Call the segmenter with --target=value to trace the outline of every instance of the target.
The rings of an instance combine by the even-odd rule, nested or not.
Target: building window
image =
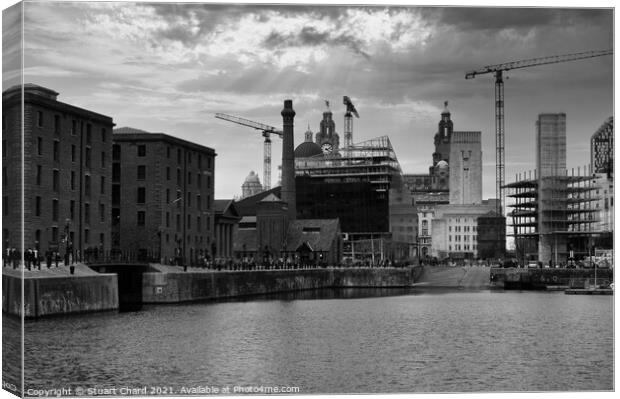
[[[53,199],[52,202],[52,221],[57,222],[58,222],[59,216],[58,200],[57,199]]]
[[[105,205],[103,204],[99,204],[99,208],[100,222],[105,222]]]
[[[166,228],[169,228],[170,226],[170,213],[168,212],[166,212]]]
[[[89,175],[85,175],[84,186],[84,191],[86,196],[90,196],[91,194],[91,176]]]
[[[106,166],[106,153],[102,151],[101,154],[101,168],[105,168]]]
[[[114,144],[112,148],[113,152],[113,160],[116,161],[120,161],[121,157],[121,149],[120,145],[116,144]]]
[[[89,244],[90,240],[90,231],[89,229],[85,229],[84,232],[84,242],[85,244]]]
[[[146,174],[146,166],[144,165],[138,165],[137,168],[137,180],[145,180]]]
[[[191,206],[191,194],[192,196],[191,192],[188,192],[187,199],[187,207],[190,208]]]
[[[138,145],[137,148],[137,156],[140,157],[145,157],[146,155],[146,145]]]
[[[101,128],[101,141],[105,143],[107,140],[107,133],[105,128]]]
[[[37,137],[37,155],[43,155],[43,141],[42,137]]]
[[[199,216],[197,216],[196,228],[199,233],[201,230],[201,217]]]
[[[187,215],[187,228],[188,230],[191,229],[191,215]]]
[[[169,182],[170,178],[170,167],[166,167],[166,180],[168,180]]]
[[[167,158],[170,158],[171,150],[171,149],[168,145],[166,148],[166,154]]]
[[[207,157],[207,169],[209,169],[210,170],[212,166],[212,159],[211,157]]]
[[[99,239],[99,243],[102,248],[104,247],[105,243],[105,235],[104,233],[100,233]]]
[[[86,129],[86,142],[87,144],[91,144],[92,140],[92,128],[91,124],[87,124]]]
[[[201,196],[202,195],[198,194],[196,199],[197,207],[200,211],[202,209],[201,200]]]
[[[200,189],[202,184],[202,182],[201,184],[202,178],[200,177],[202,177],[200,173],[199,172],[196,176],[196,183],[198,188]]]
[[[207,188],[210,189],[211,187],[211,176],[207,176]]]
[[[37,111],[37,126],[39,127],[43,127],[43,112],[41,111]]]
[[[181,184],[181,169],[179,168],[177,168],[177,185],[180,186]]]
[[[41,165],[37,165],[36,168],[36,183],[37,185],[41,185],[42,175],[42,167]]]
[[[90,205],[87,203],[85,203],[84,206],[84,219],[85,223],[89,224],[90,222]]]
[[[75,220],[75,202],[74,200],[70,200],[70,205],[69,209],[70,213],[70,218],[71,220]]]
[[[187,184],[190,185],[192,184],[192,176],[191,172],[188,172],[188,175],[187,180],[188,178]]]
[[[166,204],[169,204],[170,202],[170,190],[168,189],[166,189]]]
[[[180,165],[182,162],[182,153],[181,149],[177,149],[177,163]]]
[[[54,115],[54,132],[57,134],[59,134],[61,129],[60,120],[60,116],[58,115]]]
[[[92,167],[91,166],[91,149],[90,147],[86,147],[85,152],[85,166],[88,168]]]
[[[71,145],[71,162],[75,162],[76,160],[76,147],[75,145]]]
[[[112,166],[112,176],[113,182],[120,182],[120,176],[121,172],[120,163],[113,163]]]
[[[146,191],[145,187],[138,187],[137,190],[137,203],[140,204],[144,204],[145,202]]]
[[[75,136],[77,132],[77,122],[76,120],[72,120],[71,131],[71,135]]]
[[[198,154],[198,169],[202,169],[202,158],[201,154]]]
[[[3,185],[7,185],[8,183],[8,174],[7,167],[5,166],[1,169],[3,169]]]
[[[100,194],[105,194],[105,185],[106,185],[105,181],[105,177],[103,176],[101,176],[100,179]]]
[[[41,198],[40,196],[36,196],[35,203],[35,216],[41,216]]]
[[[176,230],[179,231],[180,231],[181,223],[180,216],[178,213],[176,216]]]
[[[70,188],[71,190],[75,190],[76,182],[76,176],[75,171],[72,170],[70,173]]]
[[[58,192],[59,190],[59,170],[55,169],[54,171],[53,169],[53,180],[52,184],[53,188],[53,191]]]
[[[53,145],[53,160],[56,162],[60,161],[59,160],[59,147],[60,143],[58,140],[54,140]]]
[[[52,227],[52,242],[57,243],[58,241],[58,227]]]
[[[137,214],[137,225],[142,227],[145,226],[145,211],[138,211]]]
[[[188,164],[190,164],[191,166],[192,158],[191,156],[192,154],[188,152],[187,155],[187,160]]]

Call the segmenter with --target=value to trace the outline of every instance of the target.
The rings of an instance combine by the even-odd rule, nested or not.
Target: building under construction
[[[509,206],[513,210],[508,214],[511,219],[517,259],[523,264],[532,261],[539,261],[545,264],[568,264],[574,260],[578,260],[590,255],[594,246],[599,242],[602,233],[595,230],[595,211],[590,204],[596,200],[592,184],[593,176],[584,168],[578,168],[577,173],[573,169],[570,174],[566,170],[551,176],[539,177],[535,171],[527,176],[517,176],[515,182],[504,186],[508,191],[508,197],[513,198],[515,203]]]
[[[401,168],[388,136],[383,136],[346,147],[334,152],[309,154],[305,157],[296,154],[295,164],[298,218],[339,218],[342,230],[346,238],[345,243],[344,256],[354,260],[370,260],[376,263],[379,259],[397,261],[412,257],[415,252],[415,246],[417,231],[417,216],[410,193],[404,182]]]

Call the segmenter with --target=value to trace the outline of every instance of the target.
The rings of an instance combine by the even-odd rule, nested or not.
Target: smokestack
[[[282,201],[287,203],[288,207],[288,214],[289,220],[296,220],[296,200],[294,154],[294,120],[295,112],[292,106],[292,100],[284,100],[284,108],[281,112],[283,119],[283,137],[282,160],[281,196]]]

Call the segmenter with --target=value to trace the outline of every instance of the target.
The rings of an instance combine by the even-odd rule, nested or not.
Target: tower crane
[[[353,122],[352,115],[354,115],[359,119],[359,115],[353,104],[348,96],[343,96],[343,104],[346,105],[346,110],[344,118],[344,130],[345,144],[345,148],[348,148],[352,146]]]
[[[505,179],[505,161],[504,152],[505,148],[504,107],[504,93],[503,72],[508,70],[517,69],[541,65],[559,63],[614,54],[612,50],[597,50],[584,52],[535,58],[509,62],[493,65],[485,66],[477,70],[467,72],[465,78],[472,79],[481,74],[492,73],[495,75],[495,124],[496,146],[496,195],[498,200],[497,205],[497,214],[503,214],[504,198],[503,188]]]
[[[283,136],[283,131],[271,126],[243,118],[220,113],[216,113],[214,117],[224,120],[252,128],[262,131],[262,136],[265,138],[264,143],[264,153],[263,178],[264,190],[269,190],[271,185],[271,142],[270,135],[274,134],[282,138]]]

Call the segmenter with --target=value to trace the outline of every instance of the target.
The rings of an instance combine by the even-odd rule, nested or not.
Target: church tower
[[[324,154],[330,154],[338,150],[339,146],[339,136],[335,130],[335,123],[333,119],[333,115],[329,107],[329,102],[326,101],[327,109],[323,113],[323,118],[320,124],[320,131],[316,135],[315,141],[321,148]]]
[[[438,162],[443,160],[449,163],[450,143],[453,131],[453,123],[450,117],[450,112],[447,107],[448,105],[448,101],[444,101],[444,109],[441,115],[441,119],[438,126],[438,131],[434,137],[435,151],[433,154],[433,165],[435,166]]]

